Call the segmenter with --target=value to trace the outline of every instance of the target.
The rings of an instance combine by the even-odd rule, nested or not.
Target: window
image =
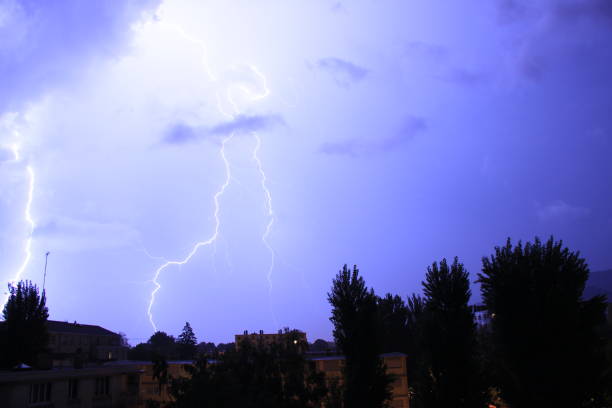
[[[326,371],[335,371],[340,370],[340,360],[324,360],[323,363],[323,370]]]
[[[78,389],[79,383],[77,379],[70,379],[68,385],[68,398],[71,399],[76,399],[78,396]]]
[[[388,368],[401,368],[402,366],[402,359],[399,357],[387,357],[389,358],[385,358],[385,363],[387,364]]]
[[[392,408],[403,408],[407,405],[404,404],[404,400],[393,400],[392,403]]]
[[[395,388],[399,388],[403,386],[404,380],[403,382],[403,377],[397,376],[396,376],[393,381],[392,386]]]
[[[31,384],[30,389],[29,399],[29,403],[32,404],[43,402],[51,402],[51,383],[38,383],[36,384]]]
[[[109,395],[110,387],[110,377],[98,377],[95,381],[95,395],[98,396],[105,396]]]

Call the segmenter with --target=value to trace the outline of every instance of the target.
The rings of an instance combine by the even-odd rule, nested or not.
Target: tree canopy
[[[302,352],[307,345],[297,331],[285,331],[282,342],[267,345],[244,340],[237,351],[229,351],[219,356],[212,362],[203,356],[199,357],[195,364],[186,366],[192,378],[178,378],[172,380],[171,392],[175,400],[174,406],[178,408],[197,407],[205,408],[222,407],[281,408],[299,408],[320,407],[327,393],[323,375],[315,371],[313,366],[306,361]]]
[[[345,356],[343,401],[345,408],[352,408],[365,407],[370,408],[383,407],[390,397],[390,385],[391,379],[386,373],[385,367],[379,355],[381,351],[381,345],[377,299],[372,289],[368,289],[356,266],[351,270],[345,264],[343,269],[338,273],[333,281],[331,291],[328,295],[328,300],[332,307],[332,315],[330,319],[334,326],[334,336],[337,347]]]
[[[483,259],[482,272],[479,276],[484,303],[491,317],[491,338],[496,370],[496,381],[503,399],[517,407],[527,406],[550,407],[563,406],[582,407],[601,406],[605,384],[611,380],[605,377],[606,360],[603,347],[603,340],[596,329],[604,323],[605,298],[601,297],[582,299],[584,287],[589,274],[587,263],[578,252],[573,252],[551,237],[547,242],[543,243],[537,238],[531,243],[512,245],[509,238],[504,246],[496,247],[493,255]]]
[[[184,327],[176,342],[178,350],[179,358],[184,359],[194,359],[197,349],[197,339],[189,323],[190,322],[186,322]]]
[[[4,320],[2,337],[3,341],[2,347],[3,353],[1,364],[6,367],[11,367],[19,363],[25,363],[31,366],[36,366],[39,355],[46,350],[49,336],[47,330],[48,309],[46,305],[45,291],[40,296],[38,287],[30,281],[20,281],[16,285],[8,284],[9,296],[3,310],[3,316]]]
[[[473,312],[468,304],[471,296],[468,272],[456,256],[451,266],[444,258],[439,264],[435,262],[428,268],[423,286],[423,308],[421,333],[423,337],[420,347],[425,356],[428,381],[424,400],[427,407],[452,406],[457,408],[483,406],[485,402],[485,388],[481,381],[480,370],[477,358],[476,329]]]

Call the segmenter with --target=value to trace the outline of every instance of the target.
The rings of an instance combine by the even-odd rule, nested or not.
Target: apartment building
[[[48,320],[47,327],[49,334],[49,342],[48,347],[53,363],[53,367],[66,366],[72,366],[96,361],[123,360],[127,359],[127,348],[122,343],[121,335],[99,326],[77,323],[73,323]]]
[[[110,366],[101,365],[78,369],[65,367],[46,370],[0,371],[0,406],[8,408],[134,408],[140,407],[139,389],[141,369],[138,365],[127,362]]]
[[[407,374],[407,354],[396,352],[381,354],[380,356],[383,360],[386,366],[388,373],[393,375],[392,392],[392,399],[390,405],[393,408],[409,408],[409,392]],[[309,357],[309,360],[314,362],[316,369],[324,373],[328,382],[336,380],[341,381],[342,377],[342,372],[345,362],[345,357],[340,355],[331,356]]]
[[[235,335],[235,344],[236,350],[239,350],[240,344],[244,341],[248,341],[255,345],[264,347],[284,342],[288,335],[294,336],[297,338],[294,340],[302,344],[307,344],[307,340],[306,333],[294,330],[290,332],[284,332],[280,330],[276,333],[264,333],[262,329],[258,332],[254,332],[250,333],[245,330],[242,335]]]

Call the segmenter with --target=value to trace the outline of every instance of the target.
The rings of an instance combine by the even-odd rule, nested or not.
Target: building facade
[[[269,347],[270,345],[282,343],[287,339],[287,336],[291,336],[295,338],[295,341],[305,345],[307,344],[307,340],[306,333],[300,331],[294,330],[288,332],[284,332],[280,329],[278,333],[264,333],[262,329],[257,333],[255,332],[251,333],[244,331],[242,335],[235,335],[235,344],[236,350],[239,350],[241,342],[248,341],[253,344],[259,346]]]
[[[393,374],[392,393],[392,399],[389,405],[393,408],[409,408],[409,392],[407,374],[407,355],[403,353],[386,353],[379,356],[384,360],[388,375]],[[338,355],[332,356],[310,357],[309,360],[313,361],[317,370],[324,373],[327,381],[328,385],[335,381],[342,382],[342,372],[345,362],[344,356]]]
[[[113,360],[125,360],[127,357],[127,348],[122,343],[122,339],[120,335],[97,325],[92,325],[55,321],[47,321],[47,327],[49,334],[49,342],[48,347],[52,361],[53,367],[66,366],[72,366],[82,364],[87,364],[87,362],[97,362]]]
[[[139,397],[141,369],[138,365],[127,363],[118,365],[89,367],[80,369],[72,368],[57,368],[49,370],[35,370],[0,372],[0,405],[4,408],[134,408],[141,406]]]

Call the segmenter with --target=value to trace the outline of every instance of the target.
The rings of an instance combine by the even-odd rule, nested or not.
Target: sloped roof
[[[48,319],[47,324],[48,331],[51,333],[66,333],[86,335],[107,336],[118,336],[118,334],[99,326],[95,325],[80,324],[75,322],[73,323],[49,320]]]

